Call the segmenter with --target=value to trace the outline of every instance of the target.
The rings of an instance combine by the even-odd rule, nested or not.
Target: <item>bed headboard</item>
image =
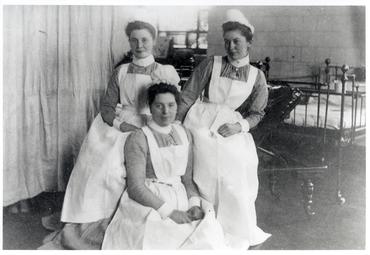
[[[250,62],[250,64],[260,69],[264,72],[266,79],[270,78],[269,77],[270,64],[271,58],[267,56],[264,60],[259,60],[254,62]]]

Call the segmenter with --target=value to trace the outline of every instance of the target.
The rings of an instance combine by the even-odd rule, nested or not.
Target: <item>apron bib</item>
[[[209,89],[209,102],[196,102],[189,111],[183,124],[192,132],[194,140],[194,179],[200,191],[201,195],[214,204],[217,219],[221,224],[228,240],[229,245],[235,248],[244,248],[265,241],[269,236],[257,227],[254,203],[258,193],[258,178],[257,173],[258,159],[253,138],[250,133],[239,133],[228,137],[224,137],[218,134],[217,129],[225,123],[235,123],[243,119],[239,112],[235,111],[249,96],[253,88],[258,72],[256,68],[250,66],[247,82],[237,81],[224,77],[220,77],[222,57],[215,57]]]
[[[124,192],[118,209],[106,232],[103,243],[103,249],[172,249],[211,248],[220,247],[224,244],[222,228],[216,221],[213,213],[207,213],[205,218],[201,221],[194,221],[189,224],[177,224],[169,218],[163,220],[156,210],[141,205],[128,197],[128,193]],[[188,200],[185,188],[181,182],[181,176],[185,173],[187,165],[189,145],[186,133],[184,129],[177,125],[173,125],[180,137],[183,144],[165,147],[159,147],[151,130],[147,127],[143,127],[142,129],[147,139],[152,163],[157,179],[146,179],[145,184],[151,191],[176,209],[186,211],[188,208]],[[204,236],[202,244],[197,239]]]

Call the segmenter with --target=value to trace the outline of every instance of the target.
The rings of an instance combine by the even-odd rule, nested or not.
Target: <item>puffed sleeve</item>
[[[127,174],[127,191],[130,198],[139,203],[145,206],[151,207],[156,210],[161,214],[162,218],[166,218],[172,211],[173,209],[171,208],[162,200],[147,188],[145,184],[146,174],[146,167],[148,159],[148,150],[149,150],[146,138],[142,130],[140,129],[131,133],[127,139],[124,149],[125,163]]]
[[[262,119],[265,114],[264,110],[267,104],[268,98],[268,90],[266,80],[263,72],[259,70],[256,82],[250,96],[237,110],[241,113],[244,118],[244,122],[241,122],[242,130],[246,132],[255,127]]]
[[[188,80],[184,85],[183,89],[181,93],[180,103],[178,107],[178,111],[176,119],[182,121],[183,121],[188,111],[198,98],[209,83],[210,81],[212,71],[213,63],[214,62],[213,57],[209,57],[202,61],[194,70],[192,74]]]
[[[118,78],[119,68],[116,68],[113,72],[109,82],[104,96],[101,103],[101,107],[100,109],[101,115],[103,119],[108,125],[113,126],[113,122],[115,118],[115,110],[116,106],[119,102],[119,93],[120,95]]]

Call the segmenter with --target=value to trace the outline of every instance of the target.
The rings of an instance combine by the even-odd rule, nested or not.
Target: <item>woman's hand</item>
[[[177,210],[173,210],[173,211],[169,216],[172,220],[179,224],[190,223],[192,221],[187,212]]]
[[[241,132],[242,128],[240,124],[241,123],[233,123],[235,124],[230,123],[226,123],[222,125],[217,129],[218,133],[224,137],[227,137]]]
[[[122,122],[120,126],[120,131],[123,132],[128,132],[133,131],[139,128],[135,126],[127,123],[126,122]]]
[[[203,219],[205,214],[203,210],[198,206],[194,206],[190,208],[187,212],[187,213],[192,221],[199,220],[199,219]]]

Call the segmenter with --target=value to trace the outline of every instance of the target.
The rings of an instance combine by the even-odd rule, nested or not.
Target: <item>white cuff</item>
[[[113,126],[119,130],[120,130],[120,126],[122,123],[122,121],[119,121],[116,117],[113,121]]]
[[[193,196],[191,197],[190,197],[188,202],[189,204],[189,208],[193,207],[194,206],[199,206],[200,208],[201,201],[199,196]]]
[[[157,211],[160,215],[162,219],[166,219],[173,211],[174,210],[169,204],[165,202],[161,207],[157,209]]]
[[[244,119],[238,122],[241,126],[241,132],[249,132],[250,128],[249,123],[247,120]]]

